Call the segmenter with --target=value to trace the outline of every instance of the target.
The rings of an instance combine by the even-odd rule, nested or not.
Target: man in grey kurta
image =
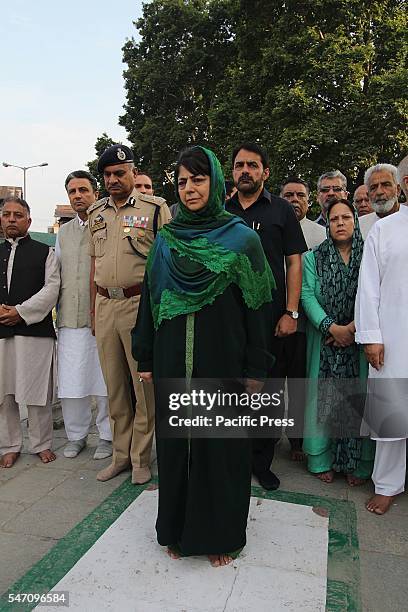
[[[107,392],[99,360],[96,341],[91,329],[89,280],[90,276],[90,265],[87,209],[96,201],[98,196],[96,179],[88,172],[78,169],[67,176],[65,186],[72,207],[77,214],[75,218],[61,227],[56,240],[55,252],[61,266],[61,287],[58,306],[57,322],[58,332],[58,395],[60,399],[68,442],[64,450],[64,457],[75,458],[85,446],[92,421],[92,407],[94,402],[97,408],[96,423],[100,438],[93,459],[104,459],[112,455],[112,434],[109,421]]]
[[[52,403],[54,387],[54,363],[55,335],[51,312],[57,300],[60,285],[59,266],[54,253],[49,247],[30,238],[28,231],[31,222],[29,205],[20,198],[9,197],[5,199],[0,222],[6,239],[0,246],[0,456],[0,467],[7,468],[12,467],[20,453],[23,443],[18,404],[25,403],[28,409],[30,450],[39,456],[44,464],[56,459],[51,450],[52,438]]]

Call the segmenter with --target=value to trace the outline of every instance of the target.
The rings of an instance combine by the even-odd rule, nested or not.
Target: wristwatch
[[[289,315],[292,319],[297,320],[299,316],[299,315],[298,311],[294,310],[294,311],[289,310],[285,310],[285,314]]]

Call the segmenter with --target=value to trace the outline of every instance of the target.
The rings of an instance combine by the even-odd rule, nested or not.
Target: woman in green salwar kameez
[[[246,543],[246,527],[250,496],[251,466],[251,448],[249,438],[199,438],[195,437],[172,439],[161,435],[159,426],[169,415],[169,397],[164,389],[166,379],[177,379],[188,386],[192,378],[246,380],[249,389],[252,379],[265,378],[272,364],[271,346],[273,276],[265,257],[258,235],[240,219],[224,210],[225,193],[223,176],[219,162],[212,152],[202,147],[194,147],[182,153],[176,166],[175,183],[179,206],[175,219],[160,230],[148,258],[146,272],[136,326],[132,333],[132,351],[141,377],[146,384],[154,379],[156,404],[156,431],[159,483],[159,506],[156,528],[159,545],[167,546],[170,557],[207,555],[214,566],[229,564]],[[245,386],[239,381],[238,388],[245,392]]]
[[[305,413],[305,424],[303,450],[307,453],[308,469],[326,483],[332,482],[335,472],[344,473],[350,486],[361,484],[371,476],[374,456],[374,446],[371,440],[350,436],[350,431],[356,432],[357,427],[351,421],[358,424],[368,367],[362,348],[354,342],[354,306],[363,247],[356,209],[346,200],[334,200],[329,206],[327,216],[327,239],[312,251],[305,254],[303,262],[302,303],[308,319],[307,330],[307,369],[308,389]],[[336,425],[346,433],[335,438],[330,437],[331,426]],[[356,379],[363,379],[361,386]]]

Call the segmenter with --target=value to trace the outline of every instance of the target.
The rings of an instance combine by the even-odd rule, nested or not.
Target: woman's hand
[[[138,372],[138,375],[141,380],[139,381],[142,382],[152,383],[153,379],[152,372]]]
[[[335,347],[346,347],[354,343],[354,322],[349,323],[351,324],[345,325],[338,325],[333,323],[328,330],[331,336],[326,342],[326,344],[331,344],[332,342]]]

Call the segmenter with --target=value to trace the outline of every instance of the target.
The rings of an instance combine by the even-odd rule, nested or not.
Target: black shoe
[[[274,490],[278,489],[280,485],[280,481],[278,477],[273,473],[269,470],[255,476],[259,479],[259,483],[264,489],[269,490]]]

